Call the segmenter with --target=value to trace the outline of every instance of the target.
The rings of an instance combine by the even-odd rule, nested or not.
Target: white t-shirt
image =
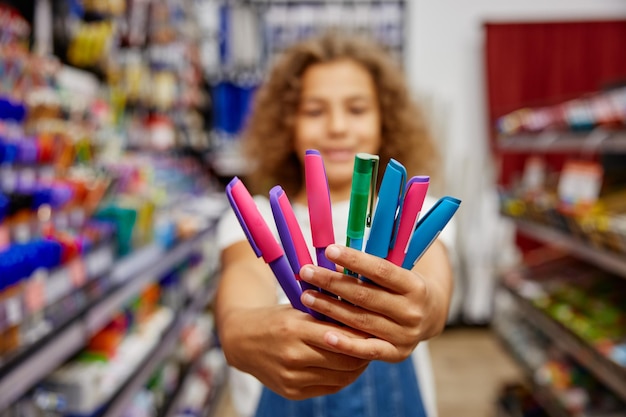
[[[262,384],[253,376],[230,367],[229,382],[233,404],[240,417],[249,417],[254,416],[262,390]],[[420,389],[428,416],[437,417],[436,406],[435,389],[427,342],[421,342],[413,352],[412,357],[418,378]],[[229,209],[218,224],[217,237],[219,249],[222,250],[233,244],[246,239],[245,235],[233,211]],[[348,218],[349,201],[332,204],[332,217],[336,243],[345,244]],[[293,209],[309,248],[313,248],[312,244],[311,231],[307,207],[293,202]],[[278,239],[278,234],[274,221],[269,200],[263,196],[255,196],[254,199],[263,217]],[[450,222],[438,237],[448,248],[449,252],[453,252],[455,236],[454,222]],[[277,295],[280,303],[285,303],[289,302],[280,285],[276,282]],[[433,197],[427,196],[421,213],[426,213],[436,201]],[[312,259],[316,258],[312,250]]]

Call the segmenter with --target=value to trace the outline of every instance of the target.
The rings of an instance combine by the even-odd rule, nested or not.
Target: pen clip
[[[366,217],[366,227],[371,227],[376,196],[376,188],[378,175],[379,161],[379,156],[362,153],[358,154],[361,158],[366,159],[372,164],[372,168],[370,176],[369,192],[368,197],[368,205]]]
[[[233,192],[236,192],[236,186],[242,182],[238,177],[234,177],[229,183],[226,187],[226,191],[227,197],[240,224],[249,242],[257,257],[261,257],[262,253],[260,249],[257,245],[252,235],[242,214],[234,196],[233,197]]]

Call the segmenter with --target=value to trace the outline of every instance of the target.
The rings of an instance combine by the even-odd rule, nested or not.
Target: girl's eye
[[[322,115],[323,114],[323,110],[319,108],[305,108],[301,111],[303,115],[310,117],[317,117]]]
[[[368,108],[363,106],[360,106],[356,107],[352,107],[349,109],[351,114],[357,115],[361,115],[366,113],[368,110]]]

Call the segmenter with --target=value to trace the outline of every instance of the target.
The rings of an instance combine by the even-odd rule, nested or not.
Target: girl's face
[[[307,69],[302,76],[302,92],[295,125],[295,151],[303,164],[306,149],[317,149],[322,155],[331,192],[344,192],[350,189],[355,154],[359,152],[378,154],[381,143],[381,118],[376,90],[373,79],[368,71],[356,62],[346,59],[325,63],[315,64]]]

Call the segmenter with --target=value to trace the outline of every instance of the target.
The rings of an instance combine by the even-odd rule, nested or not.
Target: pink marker
[[[263,257],[264,261],[269,265],[292,305],[299,310],[311,314],[311,310],[302,304],[300,299],[302,291],[295,278],[292,270],[282,248],[267,225],[245,185],[236,177],[226,186],[226,192],[228,199],[249,242],[257,257]]]
[[[308,206],[312,235],[312,241],[315,248],[318,265],[336,271],[336,265],[325,257],[325,248],[335,242],[332,218],[332,213],[328,183],[323,161],[320,153],[316,150],[307,150],[305,156],[305,176]]]
[[[410,179],[406,185],[404,201],[399,214],[400,220],[398,227],[398,231],[395,238],[392,242],[390,251],[386,259],[398,266],[401,266],[404,260],[409,241],[419,217],[427,192],[429,185],[429,176],[415,176]]]

